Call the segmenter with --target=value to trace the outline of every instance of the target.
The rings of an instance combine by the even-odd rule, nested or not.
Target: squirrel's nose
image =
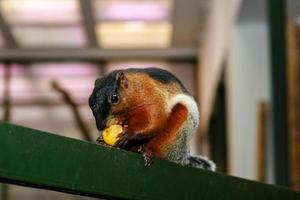
[[[106,124],[106,120],[107,119],[103,120],[98,123],[97,124],[97,129],[101,131],[102,130],[103,130],[107,127]]]

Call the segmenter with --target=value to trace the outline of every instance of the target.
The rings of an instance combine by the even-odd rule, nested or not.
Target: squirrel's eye
[[[116,105],[119,101],[119,96],[116,94],[112,94],[110,98],[110,100],[111,104]]]

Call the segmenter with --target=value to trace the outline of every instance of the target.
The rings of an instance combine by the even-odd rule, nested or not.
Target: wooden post
[[[266,137],[267,131],[266,133],[267,127],[267,104],[265,101],[261,101],[258,106],[258,135],[257,140],[258,138],[257,157],[257,180],[263,182],[265,181],[266,175],[266,169],[265,171],[266,165]]]
[[[288,104],[289,114],[290,142],[290,157],[291,163],[290,170],[291,186],[295,189],[300,189],[300,120],[300,60],[300,28],[294,23],[290,22],[288,25],[288,90],[289,100]]]

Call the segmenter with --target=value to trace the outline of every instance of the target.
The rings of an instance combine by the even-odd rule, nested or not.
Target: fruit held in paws
[[[105,143],[111,146],[114,146],[118,139],[119,133],[120,135],[123,131],[123,127],[120,125],[113,125],[108,128],[107,128],[102,132],[102,136]]]

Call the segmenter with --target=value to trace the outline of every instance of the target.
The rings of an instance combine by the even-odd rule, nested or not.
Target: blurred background
[[[197,100],[200,110],[200,128],[192,143],[192,153],[208,156],[217,163],[218,171],[245,178],[275,184],[285,185],[295,189],[300,189],[300,41],[300,0],[294,0],[131,0],[0,0],[0,120],[83,140],[94,141],[98,135],[93,117],[87,103],[88,98],[92,91],[95,79],[115,69],[133,67],[158,67],[169,70],[178,77]],[[4,185],[0,191],[2,200],[25,199],[82,199],[82,197],[54,192],[9,185]]]

